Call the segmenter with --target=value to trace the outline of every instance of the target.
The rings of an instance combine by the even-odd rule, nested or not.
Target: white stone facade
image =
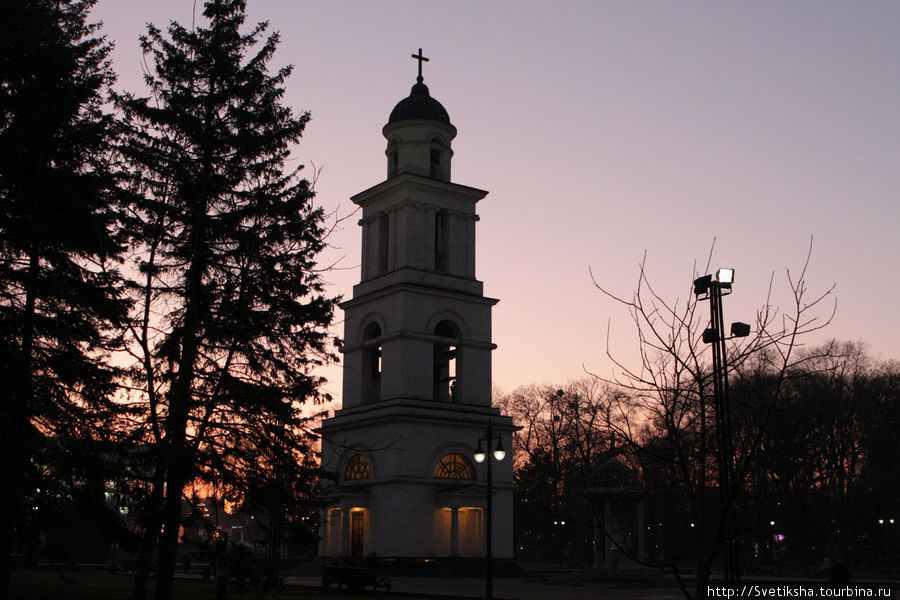
[[[488,192],[450,182],[451,141],[457,133],[445,112],[420,81],[395,109],[383,131],[387,139],[388,179],[351,199],[362,208],[362,275],[351,299],[341,305],[345,313],[343,407],[321,427],[323,467],[338,479],[322,487],[326,504],[321,532],[320,555],[327,557],[430,558],[484,556],[487,463],[493,462],[493,557],[513,558],[512,515],[513,488],[511,458],[500,461],[476,463],[472,454],[490,424],[506,449],[511,450],[513,423],[491,406],[491,308],[498,301],[483,296],[482,283],[475,278],[475,245],[476,205]]]

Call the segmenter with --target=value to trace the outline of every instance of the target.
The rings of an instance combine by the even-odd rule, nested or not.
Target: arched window
[[[440,150],[432,148],[430,152],[430,176],[433,178],[438,178],[440,175],[440,159],[441,155]]]
[[[380,400],[382,364],[382,356],[381,345],[378,339],[382,334],[380,326],[373,321],[366,326],[363,336],[363,396],[365,401],[372,402]]]
[[[444,148],[448,145],[439,137],[435,137],[431,139],[430,158],[430,169],[429,173],[432,178],[440,179],[445,178],[441,163],[444,152]]]
[[[344,471],[344,480],[355,480],[368,479],[370,475],[369,463],[366,457],[362,454],[355,454],[348,461]]]
[[[457,453],[451,453],[444,456],[436,466],[434,474],[434,477],[473,480],[476,478],[474,468],[467,458],[461,454]]]
[[[451,321],[445,320],[437,324],[434,331],[434,335],[449,339],[436,342],[433,348],[433,397],[434,401],[453,402],[457,390],[457,345],[455,340],[461,337],[458,327]]]
[[[394,177],[398,174],[399,164],[399,152],[397,146],[399,141],[395,138],[389,139],[387,155],[388,153],[388,178]]]

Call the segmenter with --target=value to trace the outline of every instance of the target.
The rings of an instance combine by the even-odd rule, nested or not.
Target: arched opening
[[[430,176],[433,178],[439,178],[440,174],[440,160],[441,154],[439,149],[432,148],[430,152]]]
[[[453,322],[445,320],[437,324],[434,331],[434,335],[448,339],[435,342],[433,349],[433,398],[435,401],[454,402],[457,391],[458,351],[456,340],[461,336],[459,330]]]
[[[474,480],[476,477],[475,470],[472,464],[464,455],[457,453],[449,453],[440,460],[435,467],[434,476],[440,478]]]
[[[364,331],[363,338],[363,401],[372,402],[380,400],[381,394],[382,348],[379,339],[382,334],[380,326],[373,321],[367,325]]]
[[[388,178],[392,178],[398,174],[399,164],[399,157],[398,142],[396,138],[389,139],[387,152],[388,158]]]
[[[442,165],[445,155],[445,150],[448,146],[444,140],[439,137],[434,137],[431,141],[429,168],[429,176],[436,179],[447,179],[446,175],[443,171]]]
[[[355,480],[368,479],[370,476],[370,471],[369,462],[365,455],[361,454],[354,454],[348,461],[344,471],[344,480]]]

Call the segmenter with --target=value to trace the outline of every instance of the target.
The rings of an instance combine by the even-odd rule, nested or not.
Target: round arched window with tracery
[[[437,465],[433,476],[441,478],[449,478],[475,480],[475,469],[466,457],[457,453],[451,453],[444,456]]]
[[[368,479],[370,475],[369,463],[366,457],[361,454],[356,454],[350,458],[345,468],[344,475],[345,480],[351,480]]]

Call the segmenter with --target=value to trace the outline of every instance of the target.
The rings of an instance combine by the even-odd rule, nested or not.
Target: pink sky
[[[609,322],[611,347],[628,361],[636,344],[628,314],[594,289],[587,268],[611,291],[629,297],[645,250],[650,277],[663,297],[688,296],[695,261],[702,265],[716,237],[714,265],[736,268],[735,291],[725,302],[725,321],[752,321],[774,271],[778,303],[786,300],[785,268],[800,269],[812,236],[814,249],[807,281],[813,293],[837,284],[838,312],[829,330],[808,341],[863,340],[877,358],[899,358],[900,164],[900,3],[891,1],[843,2],[529,2],[509,1],[411,2],[250,0],[250,21],[268,20],[283,38],[272,67],[295,64],[285,100],[297,110],[309,110],[313,117],[296,155],[301,163],[325,167],[317,183],[318,203],[346,215],[353,207],[347,198],[383,180],[386,169],[381,129],[395,103],[408,94],[417,72],[411,54],[421,47],[431,61],[424,66],[425,80],[460,132],[454,143],[453,181],[491,191],[479,205],[477,276],[485,283],[485,294],[502,300],[494,309],[494,382],[506,390],[528,383],[562,383],[589,370],[608,375],[611,367],[605,355]],[[141,60],[137,39],[147,21],[164,27],[172,18],[190,26],[194,0],[101,0],[93,12],[117,47],[114,57],[120,88],[140,90]],[[360,234],[353,216],[334,237],[326,262],[343,256],[344,271],[329,274],[333,292],[348,297],[359,278]],[[340,395],[340,371],[334,368],[328,390]]]

